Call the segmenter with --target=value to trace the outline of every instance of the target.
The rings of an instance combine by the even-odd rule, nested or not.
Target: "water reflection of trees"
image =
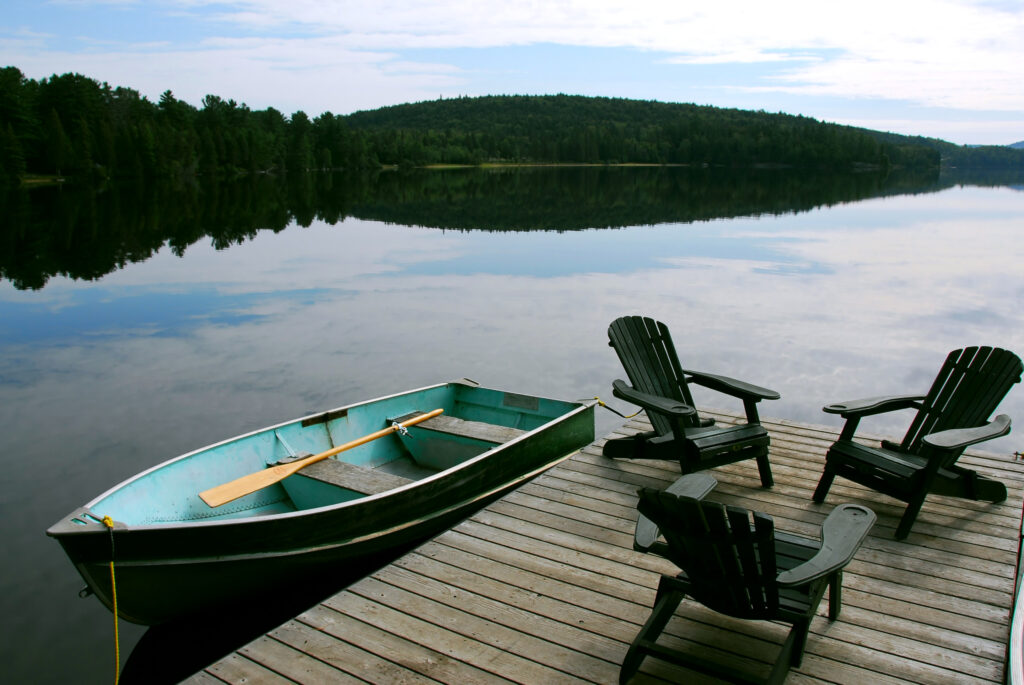
[[[101,188],[66,186],[7,192],[0,208],[0,274],[20,289],[39,289],[55,274],[78,279],[97,279],[132,262],[144,261],[166,245],[180,256],[193,243],[209,239],[218,250],[254,238],[261,230],[282,231],[294,222],[305,227],[318,220],[333,224],[350,217],[409,225],[462,230],[571,230],[696,221],[737,216],[788,213],[884,195],[935,191],[958,181],[936,175],[813,174],[776,170],[729,171],[717,169],[587,167],[583,168],[541,168],[463,169],[363,174],[302,174],[284,179],[258,175],[215,184],[106,186]]]

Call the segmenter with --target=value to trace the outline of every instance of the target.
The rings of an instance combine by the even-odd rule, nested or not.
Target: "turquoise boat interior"
[[[580,408],[580,403],[534,397],[479,387],[470,381],[459,381],[402,393],[309,416],[239,436],[165,462],[123,482],[86,506],[97,517],[109,516],[122,525],[139,526],[238,519],[290,513],[349,502],[405,486],[461,464]],[[270,466],[326,451],[434,409],[443,409],[442,415],[345,451],[310,466],[280,482],[213,509],[198,497],[200,492]]]

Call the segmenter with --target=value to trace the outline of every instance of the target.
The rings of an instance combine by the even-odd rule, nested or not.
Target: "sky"
[[[259,109],[274,107],[288,116],[300,110],[313,117],[326,112],[343,114],[390,105],[463,96],[560,93],[678,102],[803,115],[824,121],[947,140],[959,144],[1009,144],[1024,140],[1024,0],[771,0],[499,0],[13,0],[0,3],[0,66],[15,66],[33,80],[73,71],[113,86],[131,87],[155,102],[165,90],[199,108],[208,93]]]

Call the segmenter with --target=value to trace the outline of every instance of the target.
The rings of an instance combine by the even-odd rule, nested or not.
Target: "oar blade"
[[[217,507],[276,483],[290,475],[293,470],[277,466],[248,474],[232,481],[211,488],[200,493],[199,497],[210,507]]]

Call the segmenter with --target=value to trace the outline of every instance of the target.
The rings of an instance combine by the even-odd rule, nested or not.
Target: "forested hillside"
[[[559,95],[555,96],[492,96],[431,101],[355,113],[346,118],[351,128],[379,134],[398,131],[411,140],[406,142],[407,154],[419,155],[422,149],[440,156],[432,162],[475,163],[484,160],[578,163],[640,163],[736,166],[775,165],[818,168],[847,169],[859,166],[938,166],[940,157],[929,147],[896,141],[883,143],[864,130],[824,123],[805,117],[651,101]],[[401,135],[394,144],[402,146]]]
[[[513,163],[675,164],[737,167],[772,166],[840,170],[863,168],[926,168],[939,166],[940,157],[975,154],[942,141],[895,136],[819,122],[806,117],[660,102],[574,96],[496,96],[441,100],[396,106],[342,116],[324,113],[312,117],[300,111],[287,116],[274,108],[258,110],[208,94],[198,108],[165,91],[155,103],[128,87],[115,87],[72,72],[37,81],[25,77],[16,67],[0,68],[0,183],[12,183],[28,174],[105,178],[184,178],[333,168],[355,169],[394,165]],[[1024,152],[1000,147],[1000,163],[1024,169]]]

